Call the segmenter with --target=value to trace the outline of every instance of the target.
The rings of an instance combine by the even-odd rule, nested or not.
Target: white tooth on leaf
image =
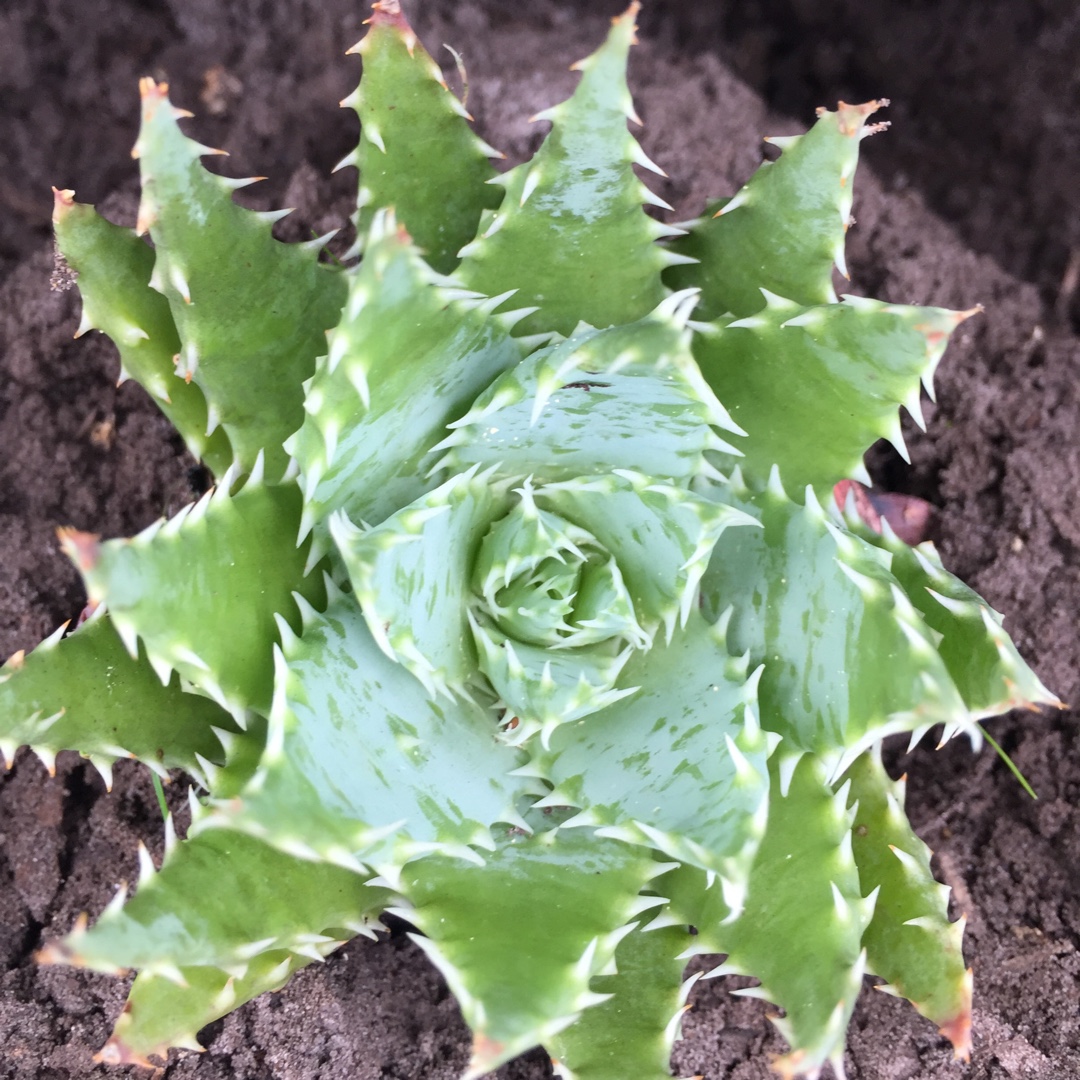
[[[333,166],[331,172],[337,172],[344,168],[357,165],[357,155],[355,149],[347,154]]]
[[[173,816],[170,812],[165,818],[164,827],[164,850],[166,859],[175,848],[178,843]]]
[[[109,902],[99,918],[100,921],[115,917],[119,915],[126,901],[128,893],[128,885],[122,881],[113,897]]]
[[[221,750],[224,750],[227,757],[231,751],[234,743],[238,740],[236,731],[229,731],[225,728],[220,728],[216,727],[212,724],[210,728],[217,736],[217,740],[221,745]]]
[[[921,398],[921,384],[916,383],[914,387],[908,392],[903,401],[903,405],[916,424],[922,431],[926,432],[926,424],[922,407]]]
[[[151,666],[157,675],[163,686],[167,686],[170,681],[173,669],[172,665],[168,659],[162,656],[148,654],[147,658]]]
[[[191,304],[190,289],[185,276],[177,264],[174,261],[169,268],[168,274],[170,282],[183,299],[186,304]]]
[[[387,153],[381,133],[378,129],[372,122],[368,121],[362,125],[361,135],[365,137],[383,153]]]
[[[105,785],[107,791],[112,792],[113,776],[112,763],[106,759],[92,755],[89,759],[90,763],[95,769],[101,777]]]
[[[78,327],[74,335],[75,338],[79,338],[90,330],[96,328],[91,319],[84,305]]]
[[[31,746],[30,749],[41,762],[51,777],[55,776],[55,769],[56,751],[46,747],[38,746]]]
[[[764,141],[779,148],[781,151],[785,151],[798,142],[802,138],[801,134],[791,136],[780,136],[764,137]]]
[[[750,202],[751,198],[750,192],[748,188],[744,187],[733,197],[726,202],[713,216],[718,217],[722,216]]]
[[[789,793],[793,776],[802,755],[797,753],[794,753],[781,759],[778,763],[778,768],[780,776],[780,792],[782,797],[787,798]]]
[[[138,888],[141,889],[155,877],[156,869],[152,858],[144,843],[139,841],[137,850],[139,866],[138,884]]]
[[[273,224],[294,212],[295,207],[264,211],[254,211],[256,217],[265,222]]]
[[[317,254],[336,236],[340,229],[335,228],[319,236],[307,241],[302,242],[298,245],[304,251]]]
[[[541,171],[538,166],[533,166],[530,170],[524,181],[519,202],[519,206],[524,206],[541,181]],[[489,236],[495,231],[492,227],[485,235]]]
[[[639,191],[640,197],[643,204],[656,206],[669,211],[674,209],[671,204],[660,196],[653,192],[645,184],[641,184]],[[682,234],[682,230],[669,230],[665,229],[665,235],[678,235]]]
[[[234,178],[219,176],[218,178],[222,185],[231,191],[234,191],[264,180],[267,178],[257,176],[241,178]]]
[[[133,625],[125,620],[113,619],[112,625],[132,660],[138,660],[138,636]]]
[[[632,162],[662,177],[667,178],[667,173],[650,158],[636,140],[631,140],[630,157]]]
[[[174,963],[166,961],[158,961],[144,969],[152,974],[166,979],[183,989],[188,989],[189,985],[178,966]]]

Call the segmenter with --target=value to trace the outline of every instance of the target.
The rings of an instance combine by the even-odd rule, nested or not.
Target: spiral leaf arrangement
[[[534,158],[501,175],[393,0],[381,0],[359,45],[364,80],[346,102],[360,114],[358,242],[342,265],[319,260],[326,238],[285,246],[270,235],[277,216],[238,208],[230,194],[245,182],[205,172],[164,86],[145,79],[137,146],[144,190],[135,234],[108,223],[66,191],[56,192],[56,237],[84,296],[81,330],[100,328],[218,481],[201,500],[127,541],[60,531],[97,607],[85,624],[10,659],[0,673],[0,750],[29,744],[50,768],[60,748],[79,750],[106,777],[121,756],[194,776],[191,829],[179,842],[170,821],[161,868],[144,852],[138,886],[40,957],[138,977],[100,1061],[150,1064],[173,1047],[198,1049],[198,1030],[359,934],[373,935],[385,910],[401,915],[450,985],[474,1034],[469,1079],[542,1042],[565,1079],[664,1078],[690,989],[683,965],[695,953],[724,954],[713,973],[755,976],[756,994],[783,1008],[781,1075],[815,1077],[827,1061],[842,1076],[845,1031],[864,973],[876,974],[968,1052],[972,995],[960,934],[879,753],[885,735],[943,729],[979,740],[978,720],[1018,705],[1055,701],[1016,653],[995,611],[945,570],[930,545],[911,548],[832,504],[835,483],[866,477],[861,455],[880,436],[901,445],[898,405],[915,416],[952,329],[968,314],[835,297],[858,150],[880,101],[825,112],[737,193],[682,229],[661,224],[642,209],[658,203],[634,169],[655,169],[627,128],[636,119],[625,79],[636,3],[585,61],[575,95],[539,115],[552,129]]]

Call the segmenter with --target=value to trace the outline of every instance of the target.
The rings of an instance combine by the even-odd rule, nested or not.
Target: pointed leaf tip
[[[364,20],[364,24],[372,28],[385,27],[398,31],[401,35],[411,58],[418,39],[401,9],[399,0],[377,0],[372,5],[372,13],[368,19]],[[347,51],[346,55],[355,54],[363,54],[366,50],[370,34],[366,36]]]
[[[634,0],[627,9],[621,14],[612,18],[612,26],[619,26],[626,22],[631,23],[631,32],[633,36],[631,41],[632,45],[637,43],[636,32],[636,19],[641,7],[639,0]]]
[[[156,1070],[159,1066],[146,1056],[135,1051],[114,1036],[111,1036],[100,1051],[93,1056],[94,1063],[114,1066],[125,1065],[135,1065]]]
[[[154,102],[167,99],[169,84],[165,82],[158,82],[152,77],[147,76],[139,79],[139,90],[141,99],[145,102]]]
[[[71,527],[62,527],[57,529],[57,535],[62,551],[78,568],[82,573],[88,573],[97,565],[100,549],[100,535],[82,532]]]
[[[500,1062],[505,1049],[504,1044],[481,1032],[474,1035],[471,1056],[469,1064],[469,1075],[483,1076]]]
[[[52,190],[54,197],[54,205],[52,219],[54,223],[59,222],[74,205],[74,190],[70,189],[59,189],[54,186]]]
[[[969,1061],[972,1047],[972,1009],[973,971],[969,966],[965,973],[963,991],[963,1006],[958,1013],[939,1028],[939,1032],[953,1044],[955,1060]]]
[[[867,119],[880,109],[890,105],[889,98],[882,98],[855,105],[839,101],[837,107],[838,121],[841,132],[849,136],[870,135],[884,130],[890,126],[888,122],[878,122],[863,129]],[[829,110],[819,107],[817,113],[818,117]]]

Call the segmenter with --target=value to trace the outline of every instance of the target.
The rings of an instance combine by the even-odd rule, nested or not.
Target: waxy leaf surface
[[[346,294],[342,273],[319,263],[317,250],[311,246],[281,244],[271,236],[271,222],[231,201],[236,184],[206,171],[198,159],[210,151],[182,135],[165,86],[143,80],[143,123],[136,146],[143,186],[139,223],[153,238],[157,257],[150,284],[167,296],[181,341],[176,373],[195,382],[204,391],[213,422],[224,426],[241,467],[252,469],[261,450],[265,455],[267,475],[276,481],[288,464],[282,442],[302,424],[303,412],[302,382],[314,373],[315,359],[325,351],[325,331],[336,323]]]
[[[464,107],[447,88],[440,70],[394,4],[384,4],[373,10],[367,35],[352,49],[363,57],[363,76],[358,90],[342,103],[354,107],[362,125],[358,147],[342,164],[355,164],[360,171],[358,231],[362,239],[378,210],[392,206],[432,267],[446,274],[457,264],[457,251],[475,236],[482,209],[499,205],[501,191],[486,182],[496,175],[487,158],[498,155],[471,132]]]
[[[591,981],[594,992],[612,995],[610,999],[587,1009],[579,1019],[549,1040],[555,1074],[565,1080],[624,1080],[631,1076],[638,1080],[670,1080],[669,1062],[672,1046],[678,1035],[686,995],[696,980],[695,976],[683,983],[684,959],[676,959],[692,940],[686,928],[672,927],[647,932],[637,927],[619,943],[614,956],[618,974],[597,976]]]
[[[744,663],[728,657],[722,635],[695,612],[667,646],[658,641],[651,650],[635,652],[623,671],[620,684],[638,688],[634,693],[584,720],[560,725],[551,737],[549,753],[538,753],[534,765],[556,788],[540,805],[579,807],[581,824],[605,827],[606,834],[659,849],[667,856],[705,868],[744,885],[763,826],[768,792],[767,757],[770,743],[754,717],[756,680],[748,681]]]
[[[728,641],[732,653],[750,652],[751,663],[766,663],[759,691],[761,724],[784,737],[782,752],[809,750],[824,756],[837,776],[861,749],[896,731],[914,731],[928,724],[964,719],[963,703],[934,645],[933,635],[891,574],[884,552],[829,523],[809,491],[805,507],[787,500],[776,479],[762,494],[752,495],[736,486],[716,488],[718,498],[760,516],[762,529],[732,529],[719,540],[702,587],[704,610],[711,619],[733,606]]]
[[[330,333],[328,357],[319,360],[315,376],[307,386],[304,427],[285,444],[298,463],[305,494],[305,530],[340,508],[353,520],[377,524],[436,486],[430,475],[439,455],[430,453],[450,422],[458,419],[497,375],[520,361],[520,351],[498,319],[489,317],[489,306],[453,300],[387,211],[374,219],[361,265],[349,274],[349,293],[340,324]]]
[[[240,797],[223,802],[219,810],[234,827],[248,829],[280,847],[351,865],[358,859],[378,865],[473,843],[491,846],[489,826],[498,821],[518,821],[514,800],[527,789],[522,781],[507,775],[521,763],[516,752],[497,742],[494,714],[468,700],[431,699],[420,681],[378,649],[354,597],[339,593],[322,616],[308,611],[302,638],[289,637],[279,658],[269,746],[257,772]]]
[[[229,496],[226,482],[163,524],[158,523],[131,540],[107,541],[84,555],[76,548],[71,552],[84,575],[90,597],[105,601],[120,635],[142,638],[150,661],[165,671],[175,669],[199,690],[236,714],[243,727],[245,709],[268,710],[273,682],[273,645],[277,637],[275,614],[298,620],[294,589],[320,604],[324,586],[316,573],[304,578],[306,547],[295,545],[300,512],[300,492],[294,487],[267,487],[250,480],[236,496]]]
[[[225,755],[215,727],[228,732],[235,727],[231,716],[207,698],[183,692],[175,675],[165,687],[144,658],[132,659],[106,616],[102,612],[65,638],[50,637],[27,656],[14,658],[0,668],[0,750],[10,762],[18,745],[29,745],[49,761],[62,749],[73,749],[90,758],[107,777],[113,761],[131,755],[145,762],[158,773],[174,767],[202,776],[199,757],[220,762]]]
[[[207,435],[208,417],[206,400],[199,386],[177,376],[174,363],[182,345],[166,297],[149,285],[155,262],[155,251],[132,231],[109,223],[89,205],[74,203],[69,192],[58,192],[54,212],[54,229],[58,248],[76,274],[84,308],[79,332],[95,327],[110,336],[120,352],[120,380],[132,378],[142,385],[180,433],[192,454],[204,461],[216,477],[222,476],[234,459],[224,428]]]
[[[841,104],[836,112],[820,110],[817,122],[805,135],[768,139],[784,151],[776,162],[764,162],[747,184],[732,198],[709,207],[704,218],[693,227],[688,236],[674,240],[671,247],[678,253],[701,261],[697,264],[671,267],[664,279],[678,289],[693,285],[702,287],[701,317],[712,319],[729,313],[742,318],[765,307],[762,289],[801,305],[832,304],[837,298],[831,281],[834,265],[845,274],[844,243],[852,202],[853,182],[861,139],[876,129],[864,123],[886,101],[876,101],[856,106]]]
[[[878,439],[887,438],[903,449],[898,406],[907,403],[921,422],[919,399],[922,379],[929,380],[953,330],[966,313],[889,304],[848,296],[844,303],[805,308],[770,295],[768,305],[755,315],[733,322],[721,323],[695,339],[695,354],[708,385],[731,407],[733,419],[747,432],[747,439],[739,441],[740,459],[723,459],[721,467],[739,465],[748,484],[763,486],[776,465],[790,491],[800,491],[810,483],[821,501],[827,501],[837,480],[866,477],[863,454]]]
[[[959,1054],[970,1051],[971,1005],[971,979],[965,968],[962,947],[964,921],[950,922],[948,915],[949,889],[936,881],[931,870],[929,848],[915,836],[903,810],[903,786],[890,780],[881,763],[879,751],[863,754],[844,776],[850,783],[848,803],[855,812],[852,843],[863,893],[879,889],[874,915],[863,936],[868,971],[887,980],[891,991],[912,1001],[919,1012],[936,1022],[954,1043]]]
[[[608,973],[619,940],[633,928],[627,922],[658,901],[637,896],[659,866],[644,852],[576,830],[507,836],[481,865],[437,856],[408,865],[403,872],[403,891],[411,905],[406,915],[428,936],[417,940],[448,981],[474,1034],[473,1055],[466,1077],[476,1079],[535,1044],[542,1043],[573,1022],[582,1011],[604,999],[589,988],[593,976]],[[482,912],[483,933],[478,925],[478,912]]]
[[[540,305],[542,309],[519,324],[523,333],[555,331],[568,336],[581,320],[600,328],[645,317],[665,296],[659,273],[670,257],[652,242],[671,231],[643,214],[642,201],[656,201],[633,172],[632,164],[644,158],[625,124],[633,112],[625,74],[628,52],[634,37],[634,8],[615,21],[606,44],[576,66],[583,78],[571,99],[536,116],[553,121],[551,131],[533,158],[497,179],[506,192],[497,211],[483,215],[478,238],[463,249],[457,274],[467,286],[489,295],[516,288],[515,305]]]

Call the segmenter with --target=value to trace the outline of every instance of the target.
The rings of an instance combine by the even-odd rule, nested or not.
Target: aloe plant
[[[865,972],[882,978],[967,1054],[972,985],[946,899],[879,755],[887,734],[980,736],[979,720],[1014,706],[1055,701],[1015,651],[995,611],[945,570],[930,544],[910,548],[831,502],[835,483],[867,478],[861,454],[882,435],[900,445],[898,405],[914,416],[960,313],[835,296],[859,146],[881,101],[825,112],[733,196],[683,228],[659,224],[634,166],[652,168],[626,124],[635,119],[625,75],[637,4],[614,23],[569,100],[541,113],[552,129],[534,158],[501,175],[393,0],[381,0],[360,45],[364,79],[346,103],[360,114],[358,242],[342,264],[319,259],[327,238],[286,246],[271,236],[276,216],[239,209],[230,196],[244,182],[205,172],[164,86],[144,79],[137,155],[144,189],[136,234],[108,223],[66,191],[56,192],[56,238],[83,292],[82,330],[99,328],[218,480],[204,498],[128,541],[60,531],[97,608],[85,624],[10,659],[0,673],[0,750],[27,744],[50,766],[60,748],[77,749],[106,777],[120,756],[192,775],[190,830],[181,841],[169,821],[161,868],[143,850],[136,889],[43,950],[40,959],[139,975],[99,1061],[150,1064],[173,1047],[197,1049],[199,1029],[397,912],[447,979],[473,1032],[472,1079],[542,1042],[561,1077],[597,1080],[664,1077],[693,979],[682,980],[688,956],[725,954],[713,973],[756,976],[791,1050],[775,1064],[785,1077],[842,1071],[845,1030]]]

